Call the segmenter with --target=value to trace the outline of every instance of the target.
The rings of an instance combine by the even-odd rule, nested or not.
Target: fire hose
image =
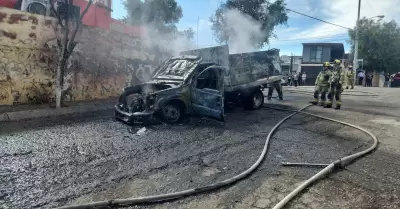
[[[133,205],[154,203],[164,201],[181,198],[183,197],[214,190],[230,185],[249,176],[254,171],[255,171],[264,159],[267,153],[269,145],[269,142],[272,136],[281,125],[287,120],[299,113],[308,115],[322,119],[334,122],[351,127],[352,127],[368,134],[374,141],[372,146],[365,150],[339,159],[329,164],[323,169],[309,179],[305,181],[273,207],[273,209],[281,209],[291,200],[295,197],[302,191],[316,181],[326,176],[336,170],[344,167],[355,160],[373,151],[378,146],[378,140],[376,136],[367,130],[356,125],[322,116],[302,111],[312,105],[308,105],[298,110],[293,110],[270,107],[265,107],[271,109],[287,111],[294,111],[292,113],[281,120],[272,128],[268,135],[263,149],[258,159],[250,168],[235,176],[225,180],[212,184],[201,187],[170,193],[157,195],[123,199],[116,199],[112,200],[95,202],[84,204],[60,207],[60,209],[80,209],[84,208],[111,207]]]

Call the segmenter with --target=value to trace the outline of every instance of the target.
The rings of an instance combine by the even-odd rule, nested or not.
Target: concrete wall
[[[41,16],[6,8],[0,8],[0,105],[9,105],[23,103],[45,103],[54,100],[56,62],[57,58],[55,39],[57,28],[55,20],[48,17]],[[79,44],[68,63],[68,67],[65,77],[65,84],[64,88],[70,90],[66,100],[88,100],[106,98],[119,95],[123,87],[146,81],[157,65],[168,57],[168,54],[144,47],[141,39],[124,34],[91,27],[83,26],[78,35]]]

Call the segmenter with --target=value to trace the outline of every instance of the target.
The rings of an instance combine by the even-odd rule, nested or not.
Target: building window
[[[310,51],[310,62],[317,63],[321,63],[322,61],[322,53],[323,47],[321,46],[311,46]]]

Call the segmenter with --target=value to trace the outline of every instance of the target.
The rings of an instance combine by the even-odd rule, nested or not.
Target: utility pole
[[[358,13],[356,25],[356,31],[355,42],[354,57],[353,64],[354,78],[356,81],[357,77],[358,61],[358,57],[359,39],[359,32],[360,20],[360,16],[361,0],[359,0],[358,9]]]
[[[289,75],[293,74],[292,73],[293,67],[293,53],[291,53],[290,64],[289,71]]]

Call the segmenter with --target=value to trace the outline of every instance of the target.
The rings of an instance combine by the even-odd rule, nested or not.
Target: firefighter
[[[351,89],[354,89],[354,77],[353,66],[350,65],[348,68],[347,72],[346,73],[346,89],[350,88],[349,87],[350,85]]]
[[[329,80],[330,86],[330,90],[328,96],[328,101],[325,106],[327,108],[331,108],[333,103],[333,99],[335,96],[336,101],[336,105],[335,109],[340,109],[341,107],[341,94],[343,91],[343,84],[345,80],[345,75],[343,71],[342,73],[342,68],[340,65],[340,60],[335,60],[334,63],[334,68],[331,74],[330,81]]]
[[[330,67],[331,67],[329,62],[325,62],[324,64],[323,62],[323,69],[318,75],[315,82],[316,87],[314,93],[314,100],[310,102],[315,105],[319,104],[318,103],[318,99],[320,93],[321,95],[321,99],[320,104],[321,106],[325,106],[326,98],[326,94],[329,90],[329,81],[331,74]]]
[[[268,86],[268,100],[271,100],[273,91],[275,88],[277,92],[280,100],[283,100],[283,95],[282,90],[281,81],[277,81],[272,83]]]

